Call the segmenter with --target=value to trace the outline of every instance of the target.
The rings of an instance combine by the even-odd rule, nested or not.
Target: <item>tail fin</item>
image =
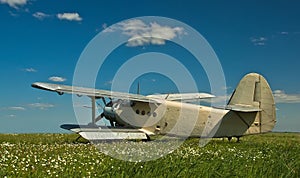
[[[254,73],[250,73],[243,78],[232,95],[228,103],[227,108],[239,112],[257,112],[254,122],[247,132],[250,134],[253,133],[260,133],[267,132],[271,131],[274,127],[276,122],[276,112],[275,103],[271,88],[264,77],[258,74]]]

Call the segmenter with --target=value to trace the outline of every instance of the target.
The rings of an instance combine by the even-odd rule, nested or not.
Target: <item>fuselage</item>
[[[251,134],[260,133],[259,125],[254,123],[258,121],[257,112],[249,113],[239,113],[229,110],[216,108],[193,104],[171,101],[166,101],[160,104],[140,102],[136,102],[120,100],[111,107],[106,107],[104,113],[105,117],[114,122],[116,126],[129,127],[137,128],[153,134],[166,134],[185,137],[224,137],[241,136],[247,134]]]

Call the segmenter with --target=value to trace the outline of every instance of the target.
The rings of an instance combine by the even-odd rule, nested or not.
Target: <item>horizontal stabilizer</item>
[[[261,109],[260,108],[249,105],[228,105],[227,104],[226,109],[234,111],[243,112],[258,112],[263,110]]]

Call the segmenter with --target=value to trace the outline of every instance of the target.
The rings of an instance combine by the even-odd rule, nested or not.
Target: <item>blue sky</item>
[[[36,90],[30,87],[31,83],[38,81],[72,84],[74,70],[81,53],[89,42],[100,32],[107,27],[123,20],[141,16],[161,16],[175,19],[187,24],[195,29],[205,37],[215,51],[222,65],[226,79],[228,92],[230,94],[244,75],[250,72],[258,72],[265,76],[275,94],[277,103],[277,120],[276,131],[300,131],[300,119],[299,115],[300,97],[299,69],[300,65],[300,2],[291,0],[261,1],[178,1],[174,0],[158,1],[80,1],[20,0],[0,0],[0,40],[1,91],[0,114],[0,133],[27,132],[64,132],[58,126],[63,123],[76,123],[72,105],[72,97],[67,95],[59,96],[54,93]],[[112,78],[118,67],[124,63],[128,57],[144,52],[157,51],[169,54],[182,59],[182,63],[188,66],[191,71],[199,71],[194,74],[199,80],[198,86],[200,91],[209,92],[209,85],[204,71],[195,62],[189,54],[178,50],[178,46],[169,42],[159,45],[155,44],[129,47],[125,45],[121,46],[109,56],[110,60],[104,64],[104,69],[97,79],[97,88],[109,89]],[[177,92],[175,85],[169,79],[156,74],[147,74],[138,79],[141,83],[141,94]],[[135,89],[136,81],[131,88],[133,93]]]

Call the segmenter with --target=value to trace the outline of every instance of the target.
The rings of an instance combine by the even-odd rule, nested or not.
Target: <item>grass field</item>
[[[300,134],[296,133],[269,133],[267,134],[242,137],[241,142],[237,143],[233,141],[231,142],[215,139],[210,142],[204,147],[199,147],[199,139],[193,138],[186,140],[184,144],[170,154],[154,161],[142,162],[128,162],[112,158],[102,153],[92,144],[80,143],[73,143],[77,136],[73,134],[0,134],[0,177],[254,177],[300,177]]]

